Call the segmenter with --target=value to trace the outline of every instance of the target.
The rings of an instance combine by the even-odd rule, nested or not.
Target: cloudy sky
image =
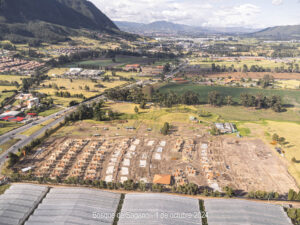
[[[278,25],[291,25],[300,24],[300,0],[90,0],[101,10],[109,16],[112,20],[136,22],[141,22],[146,23],[163,20],[178,23],[191,25],[217,27],[236,27],[240,26],[247,27],[260,28]]]

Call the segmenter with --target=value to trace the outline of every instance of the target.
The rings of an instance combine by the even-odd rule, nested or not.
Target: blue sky
[[[300,0],[90,0],[101,10],[109,16],[113,20],[137,22],[141,22],[146,23],[163,20],[178,23],[192,25],[214,27],[236,27],[241,26],[245,27],[260,28],[279,25],[291,25],[300,24]]]

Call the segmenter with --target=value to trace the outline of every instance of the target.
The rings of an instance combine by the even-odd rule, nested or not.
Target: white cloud
[[[283,2],[283,0],[272,0],[272,4],[275,5],[281,5]]]
[[[201,26],[247,26],[252,27],[261,26],[257,21],[256,17],[261,11],[259,7],[253,4],[237,4],[230,7],[225,3],[229,0],[184,0],[186,1],[178,0],[90,0],[112,19],[114,20],[149,23],[150,22],[162,20],[178,23]]]

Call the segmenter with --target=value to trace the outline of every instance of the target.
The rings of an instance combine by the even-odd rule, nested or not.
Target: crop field
[[[212,91],[218,91],[221,95],[226,96],[232,96],[235,101],[238,101],[241,94],[243,93],[247,93],[255,95],[261,93],[267,96],[277,95],[283,97],[284,103],[289,104],[300,105],[300,96],[299,91],[289,90],[272,90],[268,89],[248,88],[223,87],[221,86],[204,86],[192,84],[168,84],[158,89],[162,93],[167,93],[171,91],[182,94],[188,91],[192,91],[200,95],[200,102],[207,102],[208,93]]]
[[[68,91],[72,95],[78,94],[82,94],[87,98],[95,96],[101,93],[107,89],[116,87],[126,83],[127,82],[123,81],[99,82],[101,81],[94,82],[90,80],[83,80],[73,79],[73,80],[62,78],[52,78],[51,80],[47,80],[42,83],[41,86],[45,85],[46,87],[41,87],[38,91],[42,93],[48,94],[50,96],[54,99],[55,104],[59,104],[64,106],[68,106],[69,102],[73,100],[80,101],[78,102],[82,101],[82,99],[76,98],[67,98],[59,97],[55,96],[56,89],[47,87],[49,85],[56,85],[61,89],[58,91],[62,91],[64,92]],[[94,86],[98,84],[101,84],[105,86],[105,88],[99,88]],[[91,89],[89,91],[85,89],[85,86],[87,86]]]
[[[11,75],[0,75],[0,80],[12,82],[13,81],[17,81],[19,84],[23,78],[28,78],[27,76]]]

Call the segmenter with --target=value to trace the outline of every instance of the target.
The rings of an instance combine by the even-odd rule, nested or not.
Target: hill
[[[250,34],[250,36],[267,39],[274,40],[285,40],[300,39],[300,25],[295,25],[291,26],[280,26],[267,28],[258,32],[257,32]]]
[[[111,33],[118,31],[117,27],[111,20],[89,1],[83,0],[4,0],[0,0],[0,38],[16,41],[24,39],[41,39],[44,41],[65,39],[69,34],[73,35],[77,33],[82,29],[90,30],[94,31]],[[51,36],[48,39],[47,36]]]

